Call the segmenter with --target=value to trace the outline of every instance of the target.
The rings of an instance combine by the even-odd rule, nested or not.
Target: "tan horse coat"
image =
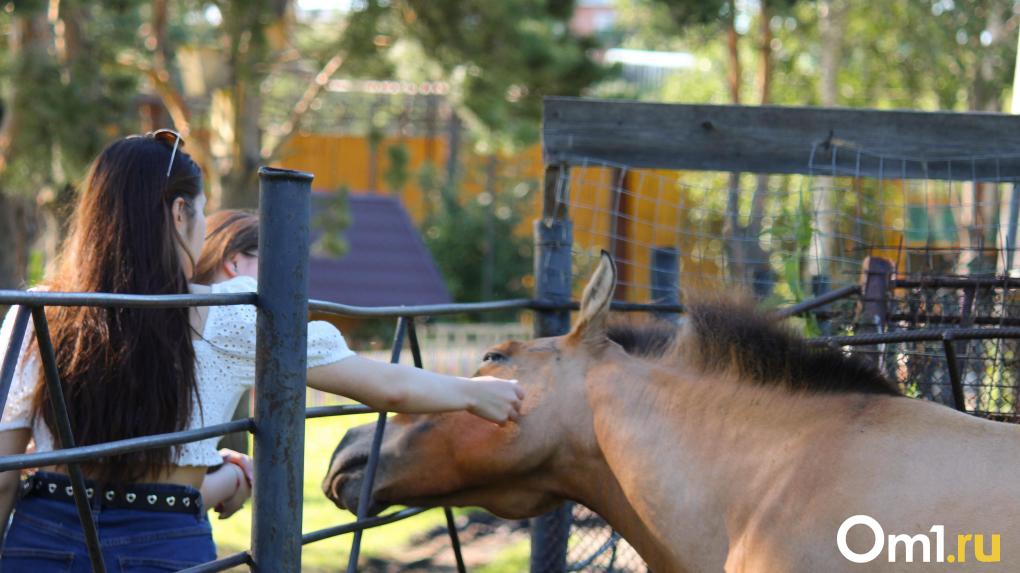
[[[521,423],[500,428],[463,413],[392,418],[385,437],[373,496],[378,510],[394,502],[418,505],[478,505],[505,517],[535,517],[565,499],[577,500],[601,514],[631,543],[655,572],[802,573],[880,571],[1020,571],[1020,427],[973,418],[942,406],[867,389],[864,380],[858,393],[842,368],[855,373],[854,363],[836,361],[827,372],[845,388],[825,390],[829,381],[806,381],[807,389],[791,390],[791,383],[749,383],[749,369],[705,362],[726,358],[726,352],[641,357],[608,340],[606,320],[616,274],[607,256],[586,289],[579,321],[570,335],[524,343],[505,343],[489,351],[480,373],[519,379],[528,394]],[[337,449],[323,488],[340,507],[355,508],[372,425],[351,430]],[[857,515],[871,516],[883,528],[882,551],[869,563],[853,563],[840,553],[836,537],[845,519]],[[861,555],[874,547],[877,537],[867,526],[857,525],[846,535],[847,548]],[[923,540],[913,539],[914,562],[908,563],[904,541],[896,542],[893,562],[889,562],[889,535],[927,535],[931,563],[922,562]],[[959,551],[957,535],[981,534],[981,555],[991,558],[994,534],[1000,537],[999,563],[979,563],[972,536],[965,551]],[[936,563],[936,525],[944,526],[944,556],[965,558],[965,563]],[[765,358],[761,363],[796,372],[802,365]],[[763,379],[780,375],[767,371],[754,374]]]

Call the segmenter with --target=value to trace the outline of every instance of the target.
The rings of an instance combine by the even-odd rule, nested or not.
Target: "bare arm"
[[[200,491],[202,495],[204,505],[208,508],[214,508],[221,503],[233,497],[241,486],[242,476],[240,469],[233,465],[225,463],[211,473],[207,474],[203,480]]]
[[[320,390],[349,397],[376,409],[404,413],[428,413],[465,410],[496,423],[503,423],[515,419],[519,411],[523,393],[514,382],[487,377],[468,379],[438,374],[412,367],[380,362],[356,356],[308,370],[308,385]]]
[[[0,472],[0,539],[4,538],[10,515],[17,497],[20,475],[20,471],[16,470]],[[30,430],[26,428],[0,432],[0,455],[24,454],[30,438]]]

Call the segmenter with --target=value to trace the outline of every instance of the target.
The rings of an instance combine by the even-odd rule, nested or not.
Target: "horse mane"
[[[683,326],[657,319],[614,318],[608,325],[608,337],[622,346],[628,354],[653,359],[673,359],[702,374],[735,374],[737,378],[754,383],[810,393],[851,393],[901,395],[897,385],[881,374],[871,363],[828,346],[811,346],[788,326],[744,302],[730,301],[689,303]]]

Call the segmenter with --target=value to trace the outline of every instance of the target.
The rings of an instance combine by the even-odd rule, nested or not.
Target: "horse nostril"
[[[335,472],[337,475],[347,473],[348,471],[366,466],[369,460],[369,456],[366,454],[357,454],[343,461]]]

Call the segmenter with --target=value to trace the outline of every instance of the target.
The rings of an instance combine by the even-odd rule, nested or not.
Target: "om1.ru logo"
[[[932,537],[924,532],[913,536],[906,534],[889,534],[887,538],[883,529],[876,519],[866,515],[855,515],[845,520],[839,528],[836,541],[840,553],[848,560],[855,563],[870,563],[881,555],[888,539],[887,560],[891,563],[897,562],[899,554],[899,547],[903,547],[904,562],[915,562],[915,550],[920,545],[920,561],[926,563],[932,562]],[[945,525],[935,525],[927,532],[934,535],[934,558],[936,563],[966,563],[968,554],[968,545],[973,543],[973,553],[975,561],[985,563],[996,563],[1000,561],[1000,534],[990,535],[990,551],[985,551],[985,536],[981,534],[957,534],[957,554],[945,555]],[[854,526],[863,526],[871,529],[874,535],[874,543],[868,551],[860,554],[849,548],[846,537]]]

